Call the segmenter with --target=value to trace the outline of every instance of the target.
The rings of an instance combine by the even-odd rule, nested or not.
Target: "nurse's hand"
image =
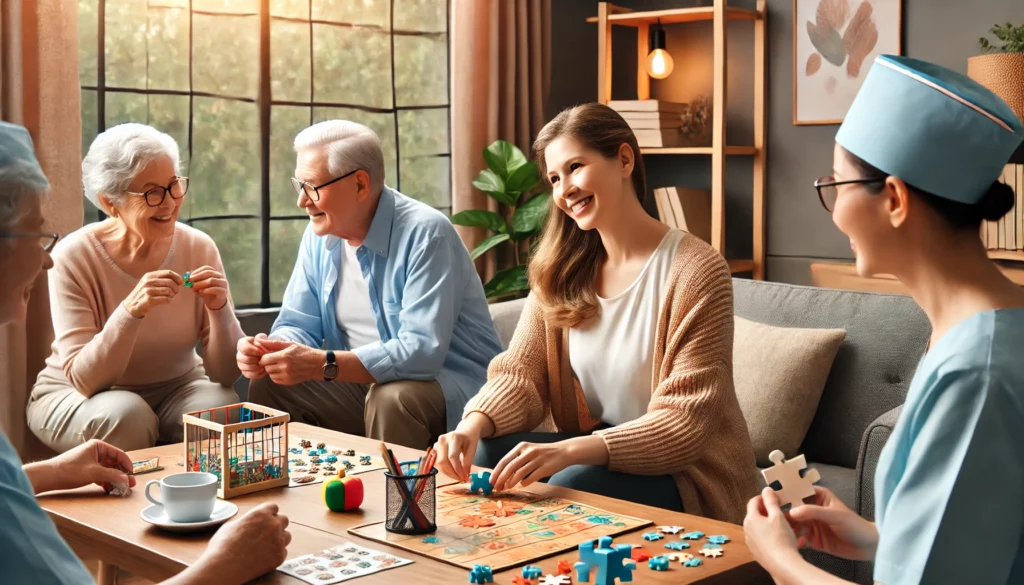
[[[752,498],[747,504],[747,514],[743,523],[745,540],[755,559],[774,577],[779,574],[784,565],[795,562],[799,557],[797,537],[786,516],[781,510],[778,497],[772,488],[766,487],[759,496]]]
[[[797,535],[799,546],[807,546],[840,557],[853,560],[873,560],[875,556],[879,537],[875,524],[864,519],[851,510],[828,489],[815,486],[814,504],[800,506],[791,510],[788,514],[790,524]]]
[[[132,461],[122,450],[96,439],[92,439],[60,455],[45,461],[25,465],[23,469],[30,480],[36,494],[48,491],[76,488],[94,483],[109,491],[116,485],[123,485],[134,487],[136,483],[135,477],[127,475],[133,468]]]

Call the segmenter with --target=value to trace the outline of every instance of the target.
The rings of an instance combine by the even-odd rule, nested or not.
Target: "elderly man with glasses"
[[[244,335],[234,313],[218,249],[208,235],[176,221],[188,187],[188,179],[179,175],[179,148],[171,137],[143,124],[123,124],[109,129],[95,138],[82,164],[85,196],[111,217],[71,233],[53,248],[54,268],[48,272],[51,312],[55,336],[52,353],[34,385],[26,413],[32,432],[55,451],[64,452],[94,438],[127,450],[151,447],[157,443],[182,441],[182,413],[227,405],[239,401],[231,386],[240,374],[234,357],[236,344]],[[185,272],[193,286],[184,287]],[[195,351],[201,342],[201,358]]]
[[[237,358],[242,374],[251,379],[249,400],[289,412],[294,420],[421,449],[458,423],[465,403],[483,386],[489,362],[501,349],[481,283],[467,251],[446,216],[384,185],[385,168],[381,142],[373,130],[352,122],[336,120],[318,123],[296,136],[297,167],[292,183],[298,197],[297,205],[310,216],[279,316],[269,334],[239,340]]]

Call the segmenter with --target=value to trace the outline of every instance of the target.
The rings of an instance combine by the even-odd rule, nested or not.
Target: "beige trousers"
[[[347,382],[314,380],[291,386],[282,386],[265,377],[249,383],[249,401],[287,412],[293,422],[299,422],[418,449],[425,449],[446,431],[446,413],[445,400],[440,385],[435,381],[397,381],[389,383],[368,385]]]
[[[186,412],[208,409],[237,403],[239,399],[234,390],[209,380],[201,366],[185,375],[158,385],[143,387],[113,387],[87,398],[65,381],[39,380],[27,408],[27,420],[29,428],[41,441],[57,452],[64,452],[94,438],[102,440],[126,451],[152,447],[159,443],[174,443],[183,441],[182,416]]]

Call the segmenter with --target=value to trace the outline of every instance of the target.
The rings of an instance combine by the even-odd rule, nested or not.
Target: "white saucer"
[[[163,506],[152,504],[141,511],[140,515],[142,519],[149,523],[170,531],[185,532],[200,530],[221,524],[236,515],[238,511],[237,505],[217,499],[210,519],[201,522],[181,523],[170,520],[165,513]]]

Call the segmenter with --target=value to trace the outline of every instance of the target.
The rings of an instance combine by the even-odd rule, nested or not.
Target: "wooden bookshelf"
[[[608,104],[611,100],[612,60],[612,26],[629,26],[637,28],[637,100],[650,99],[650,79],[645,70],[645,62],[648,52],[649,26],[660,21],[661,25],[709,21],[713,23],[713,48],[712,145],[707,147],[683,148],[641,148],[641,155],[710,155],[712,186],[711,245],[724,255],[726,222],[725,211],[725,156],[752,156],[753,173],[752,196],[753,202],[752,259],[729,260],[734,273],[751,272],[753,279],[763,279],[765,272],[765,241],[766,123],[766,52],[767,0],[757,0],[755,10],[729,7],[726,0],[713,0],[713,6],[637,12],[606,2],[598,3],[598,15],[586,21],[598,24],[598,103]],[[727,25],[729,20],[751,21],[754,34],[754,61],[751,71],[754,81],[754,138],[751,146],[725,146],[728,50]]]
[[[907,294],[907,290],[902,283],[893,276],[884,274],[867,277],[863,277],[858,274],[854,262],[819,262],[811,264],[811,279],[814,285],[821,287],[895,294]],[[1000,269],[1008,279],[1019,285],[1024,285],[1024,268],[999,264]]]

